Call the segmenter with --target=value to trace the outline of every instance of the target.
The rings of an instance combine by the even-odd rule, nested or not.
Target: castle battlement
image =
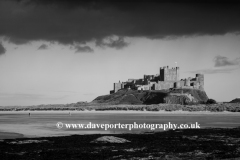
[[[196,77],[194,78],[189,77],[189,78],[179,80],[180,72],[180,68],[178,67],[174,67],[170,68],[167,66],[163,66],[165,67],[160,67],[159,74],[153,75],[145,75],[144,74],[143,79],[128,79],[128,81],[124,82],[114,83],[114,90],[110,91],[110,94],[116,92],[121,89],[125,88],[137,90],[165,90],[175,88],[187,88],[204,90],[204,75],[202,74],[196,74]]]

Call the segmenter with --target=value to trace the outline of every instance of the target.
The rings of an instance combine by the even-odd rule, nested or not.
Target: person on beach
[[[29,115],[30,117],[30,112]]]

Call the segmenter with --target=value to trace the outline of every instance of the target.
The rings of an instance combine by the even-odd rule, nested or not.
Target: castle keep
[[[179,80],[179,75],[180,75],[179,71],[179,67],[170,68],[167,66],[165,67],[160,67],[160,69],[159,74],[155,75],[145,75],[144,74],[143,79],[128,79],[128,81],[124,82],[114,83],[114,89],[109,93],[111,94],[116,92],[121,89],[128,88],[128,89],[141,90],[164,90],[176,88],[187,88],[204,90],[204,75],[202,74],[196,74],[196,77],[194,78],[189,77],[189,78]]]

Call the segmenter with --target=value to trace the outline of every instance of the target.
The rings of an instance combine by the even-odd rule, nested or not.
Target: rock
[[[181,160],[181,158],[175,157],[177,156],[169,155],[165,155],[165,160]]]
[[[163,90],[143,91],[139,92],[138,90],[133,90],[121,89],[115,93],[107,95],[100,96],[94,99],[91,103],[94,104],[115,104],[113,105],[122,104],[153,104],[166,103],[166,99],[164,98],[169,98],[168,103],[173,104],[182,104],[182,100],[186,101],[186,104],[190,103],[188,102],[194,103],[201,102],[205,102],[209,99],[205,91],[200,90],[196,89],[183,89],[167,90]],[[176,96],[176,95],[180,95],[181,96]],[[174,95],[169,95],[172,94]]]
[[[22,141],[17,141],[9,142],[9,144],[22,144],[35,143],[39,143],[48,142],[48,140],[24,140]]]
[[[240,103],[240,98],[237,98],[233,100],[228,103]]]
[[[111,136],[104,136],[100,137],[90,142],[91,143],[122,143],[131,142],[127,140],[126,139],[112,136]]]

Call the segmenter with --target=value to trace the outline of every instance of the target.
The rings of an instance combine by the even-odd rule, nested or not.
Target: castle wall
[[[139,90],[150,90],[150,86],[148,85],[141,85],[143,86],[139,86],[138,89]]]
[[[159,77],[160,81],[164,81],[164,69],[160,68],[160,73]]]
[[[193,86],[183,86],[180,88],[192,89],[193,89]]]
[[[110,90],[110,94],[116,93],[114,91],[114,90]]]
[[[181,87],[180,82],[180,81],[174,83],[174,88],[180,88]]]
[[[169,82],[159,81],[158,83],[154,84],[154,90],[158,90],[165,89],[173,88],[174,86],[174,82]]]
[[[152,86],[154,86],[154,90],[161,90],[161,85],[158,83],[157,83]]]
[[[122,85],[121,83],[114,83],[114,92],[116,92],[121,89]]]
[[[149,80],[149,81],[153,79],[154,79],[154,75],[144,75],[144,80]]]
[[[172,69],[175,69],[176,73],[176,80],[179,81],[180,79],[179,80],[180,74],[180,68],[178,67],[176,67]]]
[[[167,67],[160,68],[160,74],[158,75],[144,75],[143,79],[130,79],[129,78],[127,82],[119,83],[114,83],[114,89],[109,93],[114,93],[123,88],[128,88],[142,90],[159,90],[173,88],[187,88],[204,90],[204,75],[202,74],[196,74],[196,75],[195,79],[190,77],[184,80],[179,80],[179,67],[171,68],[171,69]]]
[[[139,79],[128,79],[127,83],[128,82],[134,82],[138,80]]]
[[[149,86],[149,90],[155,90],[155,84],[158,84],[155,82],[150,82]]]
[[[121,85],[121,89],[125,88],[125,84],[123,82]]]
[[[184,86],[190,86],[191,84],[190,83],[190,79],[186,79],[185,82]]]
[[[143,83],[143,79],[139,79],[135,81],[135,84],[138,85],[142,85]]]
[[[180,87],[184,86],[185,82],[183,81],[179,81],[180,83]]]

